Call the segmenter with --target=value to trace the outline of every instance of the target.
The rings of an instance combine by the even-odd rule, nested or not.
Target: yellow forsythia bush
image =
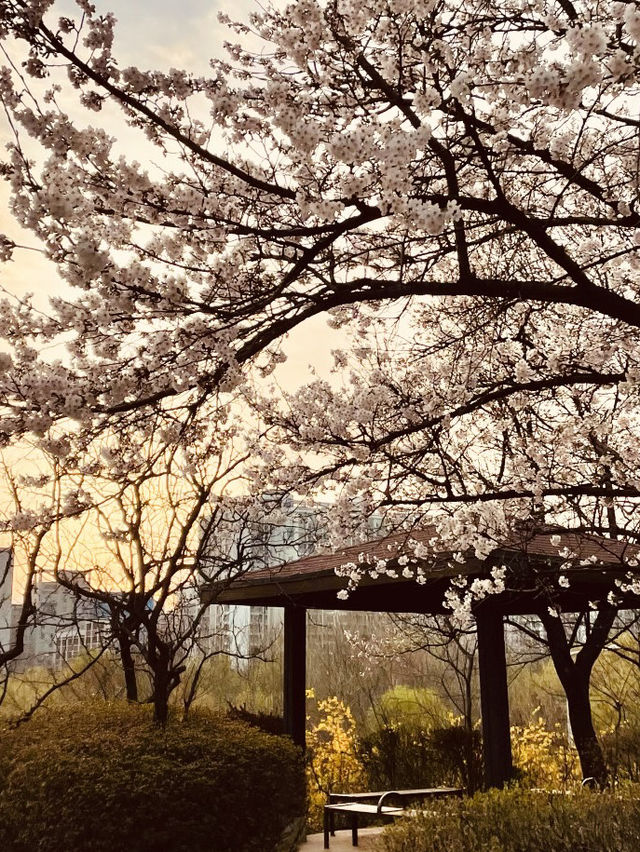
[[[307,769],[308,791],[308,823],[310,828],[319,829],[322,821],[322,810],[330,791],[339,792],[356,790],[365,786],[365,773],[363,765],[358,755],[358,744],[355,721],[349,708],[344,702],[334,696],[317,702],[318,720],[307,733],[308,764]]]
[[[521,780],[524,785],[552,790],[565,788],[572,783],[580,779],[578,752],[568,743],[566,734],[557,723],[551,730],[547,727],[543,718],[539,716],[524,727],[511,726],[511,737],[513,764],[521,773]]]

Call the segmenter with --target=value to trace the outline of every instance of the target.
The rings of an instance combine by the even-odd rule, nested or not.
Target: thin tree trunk
[[[133,659],[131,643],[126,636],[120,634],[119,639],[119,643],[120,653],[124,676],[127,702],[137,703],[139,699],[138,688],[134,659]]]
[[[203,653],[195,669],[187,692],[183,700],[183,717],[186,721],[191,707],[195,699],[204,666],[206,662],[210,659],[211,655]]]
[[[161,664],[153,671],[154,690],[153,694],[154,716],[154,721],[161,726],[165,726],[168,720],[168,703],[170,691],[169,680],[169,674],[166,668]]]
[[[139,696],[137,680],[134,661],[132,651],[132,644],[126,620],[120,621],[121,614],[112,610],[111,617],[111,630],[117,641],[123,671],[125,684],[126,696],[128,702],[135,703],[139,702]]]

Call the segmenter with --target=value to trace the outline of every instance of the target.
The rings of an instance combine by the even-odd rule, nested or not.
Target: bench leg
[[[324,843],[324,848],[325,850],[329,849],[329,831],[330,821],[332,819],[333,814],[324,809],[323,823]]]
[[[329,829],[331,836],[335,836],[335,815],[331,810],[329,820]],[[333,804],[334,800],[330,792],[328,795],[328,804]]]
[[[357,848],[358,845],[358,816],[355,812],[351,815],[352,827],[352,845]]]

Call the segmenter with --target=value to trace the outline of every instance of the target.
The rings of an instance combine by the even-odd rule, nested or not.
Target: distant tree
[[[57,580],[79,598],[90,599],[108,613],[109,635],[117,644],[124,669],[129,700],[152,700],[157,722],[166,723],[169,698],[191,658],[198,654],[198,642],[215,641],[215,637],[202,635],[202,620],[206,605],[200,599],[201,584],[218,580],[223,584],[249,567],[235,539],[251,514],[252,499],[225,501],[223,492],[240,477],[239,469],[246,457],[224,446],[224,432],[219,423],[211,430],[209,441],[186,430],[180,444],[159,449],[153,442],[109,447],[101,454],[108,457],[108,466],[94,470],[91,478],[93,519],[109,556],[79,575],[57,570]],[[136,659],[140,659],[150,674],[152,692],[150,697],[139,694],[135,669]]]
[[[24,652],[27,637],[32,626],[35,609],[33,594],[35,580],[50,556],[50,540],[53,536],[59,519],[59,496],[55,484],[47,477],[42,478],[24,473],[19,475],[3,457],[0,466],[4,504],[0,513],[0,528],[6,536],[10,549],[10,554],[0,578],[0,603],[7,614],[7,626],[3,625],[2,640],[0,644],[0,705],[5,697],[14,665]],[[15,571],[16,577],[16,590],[19,602],[14,609],[12,603],[13,584],[8,581]],[[34,506],[26,495],[38,491],[40,501]]]
[[[477,704],[478,699],[477,680],[477,639],[474,629],[462,630],[447,617],[432,617],[421,615],[395,615],[391,617],[401,637],[401,651],[412,652],[422,651],[436,662],[437,668],[438,686],[457,714],[462,718],[464,726],[470,732],[479,718]]]
[[[203,425],[196,422],[176,424],[175,431],[149,439],[145,432],[103,438],[85,451],[80,464],[65,438],[66,449],[58,448],[50,469],[31,485],[30,505],[37,503],[38,495],[52,490],[58,510],[46,515],[57,527],[39,567],[41,578],[52,580],[67,590],[71,603],[66,613],[31,613],[38,623],[47,617],[68,633],[75,628],[82,646],[82,624],[93,621],[100,632],[100,647],[116,649],[122,662],[127,698],[153,702],[157,721],[166,722],[169,699],[188,663],[216,641],[202,625],[206,605],[199,596],[203,584],[216,580],[222,585],[252,566],[251,553],[257,542],[243,532],[261,518],[270,516],[259,499],[226,492],[241,489],[248,449],[235,424],[223,417]],[[136,671],[141,665],[150,677],[151,695],[139,688]],[[16,499],[20,499],[20,488],[16,486]]]

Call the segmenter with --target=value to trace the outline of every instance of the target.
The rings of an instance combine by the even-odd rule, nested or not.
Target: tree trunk
[[[127,624],[121,621],[121,614],[112,610],[111,617],[111,627],[113,634],[117,639],[120,658],[123,670],[126,694],[127,701],[135,703],[139,700],[138,687],[134,661],[132,651],[132,644]]]
[[[183,719],[186,720],[188,716],[191,707],[196,697],[200,680],[205,663],[210,659],[211,655],[203,652],[193,673],[189,687],[183,699]]]
[[[165,726],[168,720],[168,703],[170,691],[169,674],[167,669],[161,665],[153,671],[153,682],[154,690],[153,694],[154,716],[154,721],[161,726]]]
[[[589,691],[589,677],[585,682],[577,682],[566,690],[569,720],[574,741],[579,756],[583,779],[593,778],[599,787],[607,784],[608,772],[601,747],[598,741],[592,718]]]
[[[127,637],[121,634],[119,637],[119,643],[120,653],[124,676],[127,701],[134,703],[139,701],[137,680],[134,661],[131,648],[131,644]]]
[[[582,648],[573,659],[570,645],[561,619],[546,612],[540,614],[547,636],[548,645],[555,669],[566,695],[570,725],[575,745],[580,761],[583,779],[594,779],[598,787],[606,786],[608,779],[608,772],[601,747],[593,723],[590,699],[590,677],[594,663],[605,646],[616,612],[614,608],[605,606],[598,611],[595,622]]]

